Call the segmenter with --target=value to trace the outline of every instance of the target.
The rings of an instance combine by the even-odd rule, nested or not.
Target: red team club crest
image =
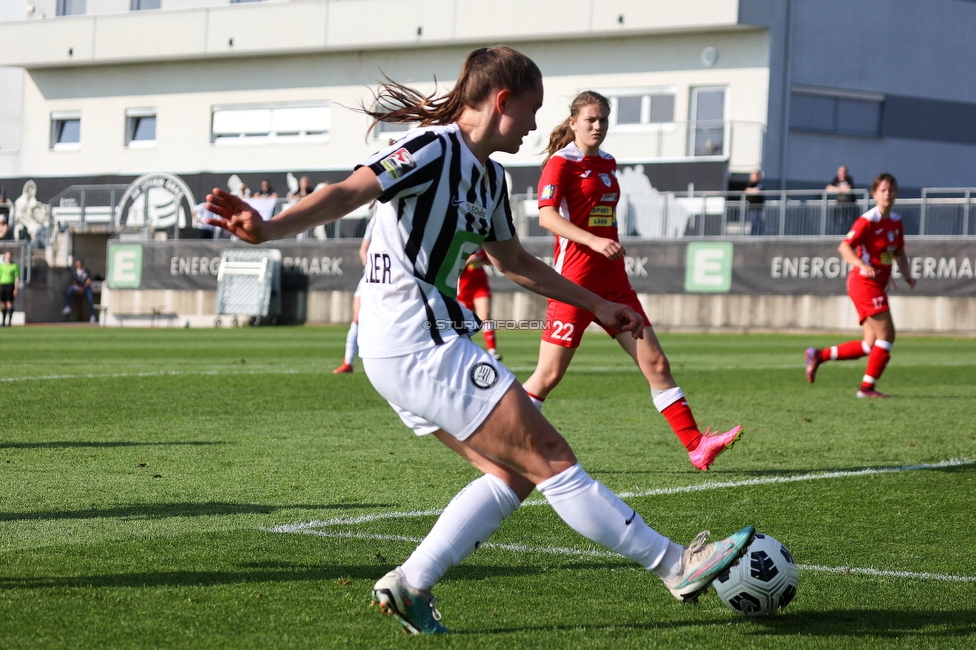
[[[416,163],[407,149],[400,148],[379,162],[396,180],[400,178],[410,171],[416,168]]]

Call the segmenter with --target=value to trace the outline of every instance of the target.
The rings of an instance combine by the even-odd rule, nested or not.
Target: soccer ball
[[[769,616],[790,603],[796,594],[798,582],[798,572],[792,556],[785,546],[771,536],[757,533],[745,553],[736,565],[716,579],[713,584],[719,597],[726,606],[744,616],[751,617]]]

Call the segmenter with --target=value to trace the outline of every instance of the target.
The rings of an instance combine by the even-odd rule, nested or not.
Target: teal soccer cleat
[[[441,616],[435,605],[435,599],[429,592],[425,593],[415,590],[408,585],[400,568],[398,567],[384,576],[374,585],[372,593],[374,603],[378,603],[382,612],[393,617],[399,621],[405,631],[413,635],[428,634],[448,634],[449,630],[440,623]]]
[[[755,527],[749,526],[722,540],[705,545],[710,531],[704,531],[697,536],[683,553],[681,574],[672,582],[665,582],[673,596],[686,603],[697,603],[698,598],[706,592],[712,581],[737,562],[747,549],[755,534]]]

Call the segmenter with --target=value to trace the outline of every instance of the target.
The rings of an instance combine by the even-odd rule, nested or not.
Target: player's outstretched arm
[[[288,209],[267,221],[263,220],[259,213],[242,199],[218,188],[207,196],[207,209],[217,216],[206,220],[209,224],[223,228],[243,241],[254,244],[296,235],[322,224],[333,222],[359,207],[379,197],[383,190],[375,174],[367,166],[359,169],[341,182],[329,185],[307,196]]]
[[[616,260],[625,254],[625,250],[620,243],[611,239],[599,237],[588,231],[575,225],[561,216],[556,209],[550,206],[542,206],[540,210],[539,222],[542,227],[559,236],[589,248],[611,260]]]
[[[484,246],[493,265],[515,283],[535,293],[591,311],[600,322],[618,331],[630,331],[635,339],[643,337],[643,319],[629,306],[609,302],[567,279],[525,250],[516,236],[508,240],[500,242],[485,242]]]

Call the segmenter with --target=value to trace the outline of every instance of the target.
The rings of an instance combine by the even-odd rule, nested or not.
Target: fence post
[[[822,191],[821,209],[821,213],[820,236],[826,236],[826,230],[828,193],[826,191]]]
[[[923,187],[922,194],[922,199],[920,213],[919,235],[925,235],[925,221],[926,217],[927,197],[927,192]]]
[[[971,190],[967,189],[965,193],[964,215],[963,224],[963,230],[962,232],[963,236],[968,235],[969,225],[970,212],[971,198]]]
[[[116,191],[114,188],[110,190],[110,197],[111,219],[109,226],[110,230],[114,231],[116,227],[116,220],[117,216],[116,211]]]
[[[86,219],[85,220],[86,204],[86,191],[83,187],[80,191],[80,223],[82,228],[84,228]]]
[[[780,196],[781,196],[780,211],[780,215],[779,236],[785,236],[785,226],[787,203],[787,199],[786,190],[782,190]]]

